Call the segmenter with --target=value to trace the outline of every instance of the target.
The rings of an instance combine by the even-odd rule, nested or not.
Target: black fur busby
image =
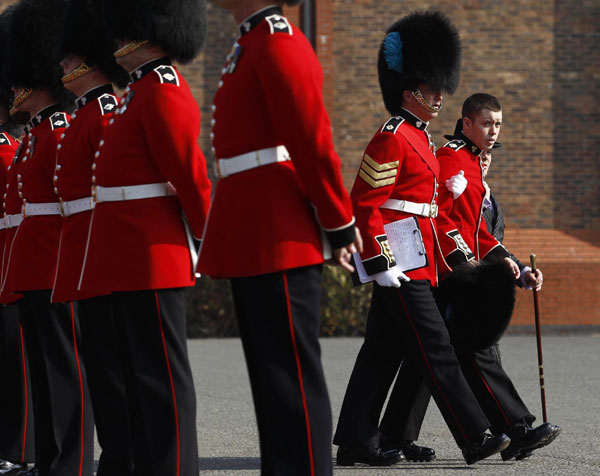
[[[129,75],[116,61],[113,54],[116,48],[116,43],[109,36],[102,16],[101,5],[97,0],[69,0],[65,18],[62,42],[62,48],[66,53],[84,57],[88,66],[96,66],[110,81],[115,83],[122,88],[129,82]]]
[[[438,10],[415,11],[399,20],[387,30],[387,34],[380,47],[378,59],[379,82],[385,105],[389,112],[395,115],[401,109],[402,91],[415,89],[418,83],[425,83],[434,88],[452,94],[456,91],[460,78],[461,46],[458,32],[448,18]]]
[[[445,318],[453,346],[460,351],[474,351],[486,348],[498,342],[508,326],[514,309],[516,281],[511,271],[503,261],[490,263],[484,262],[477,266],[462,265],[455,268],[446,278],[442,280],[437,291],[436,298],[442,314]]]
[[[61,36],[67,0],[22,0],[15,5],[10,17],[8,32],[6,61],[3,71],[4,81],[11,86],[20,86],[36,89],[47,89],[52,93],[57,101],[63,108],[67,108],[73,102],[74,96],[64,89],[61,80],[63,74],[59,63],[65,55],[61,48]]]
[[[138,0],[103,0],[105,20],[112,37],[117,40],[143,41],[147,40],[151,43],[160,46],[169,57],[181,63],[187,63],[193,60],[199,53],[203,45],[206,33],[206,9],[205,0],[146,0],[142,2]]]
[[[4,10],[0,15],[0,70],[4,68],[5,61],[8,33],[7,31],[9,27],[10,18],[9,16],[14,9],[14,5],[11,5]],[[10,104],[13,94],[10,88],[10,85],[0,79],[0,102],[6,109],[10,108]]]

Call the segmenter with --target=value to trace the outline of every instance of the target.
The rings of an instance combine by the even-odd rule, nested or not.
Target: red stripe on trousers
[[[81,448],[79,470],[79,476],[82,476],[82,471],[84,452],[84,390],[83,386],[80,362],[78,354],[76,333],[75,324],[75,318],[74,313],[73,302],[71,302],[70,305],[73,342],[75,356],[78,372],[80,389],[81,411],[80,432],[81,444]]]
[[[473,367],[496,404],[502,416],[506,422],[508,426],[512,426],[504,411],[491,388],[489,386],[487,382],[480,371],[480,370],[475,361],[472,354],[470,357]]]
[[[315,476],[315,469],[312,445],[311,431],[306,396],[304,388],[300,358],[298,352],[293,324],[293,319],[291,309],[289,290],[287,276],[285,272],[282,272],[285,292],[289,326],[294,352],[296,363],[300,389],[301,393],[305,417],[307,432],[307,441],[309,453],[311,476]]]
[[[21,324],[19,324],[20,339],[21,349],[21,353],[23,372],[24,396],[24,419],[23,434],[22,453],[21,462],[25,462],[26,441],[27,435],[28,411],[28,387],[26,365],[26,358],[25,353],[23,332]]]
[[[177,454],[176,469],[176,476],[180,476],[180,437],[179,422],[177,402],[173,378],[164,331],[162,323],[162,316],[161,314],[158,294],[155,290],[155,300],[158,319],[166,362],[172,394],[175,418],[176,434],[176,450]]]
[[[437,379],[434,374],[430,364],[423,347],[420,337],[412,319],[408,311],[402,295],[398,288],[398,293],[405,313],[408,318],[416,337],[422,354],[425,362],[431,375],[433,381],[447,406],[464,438],[467,443],[471,443],[470,442],[463,428],[455,414],[450,404],[442,390]]]

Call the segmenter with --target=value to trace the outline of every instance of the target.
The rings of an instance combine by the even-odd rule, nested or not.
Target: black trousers
[[[257,420],[261,455],[261,475],[266,476],[330,476],[332,472],[331,443],[332,419],[329,399],[321,363],[319,342],[320,316],[320,282],[322,269],[320,265],[293,269],[254,277],[231,279],[231,283],[242,342],[247,364]]]
[[[529,411],[519,395],[511,380],[502,367],[498,345],[494,345],[488,348],[472,353],[456,353],[463,373],[484,413],[491,423],[491,430],[494,434],[505,433],[516,423],[523,419],[530,424],[536,419]],[[379,428],[384,435],[394,441],[401,439],[416,440],[419,432],[414,432],[414,428],[420,428],[425,415],[430,395],[426,394],[417,395],[414,391],[405,391],[413,387],[419,388],[423,386],[423,381],[420,375],[405,375],[400,371]]]
[[[367,321],[365,339],[357,358],[344,399],[334,440],[334,444],[346,446],[377,446],[379,419],[386,397],[402,361],[407,358],[413,361],[424,380],[459,447],[464,447],[475,439],[490,426],[463,375],[444,323],[436,304],[428,281],[414,280],[404,284],[399,288],[383,288],[374,283],[372,302]]]
[[[80,347],[78,323],[74,304],[50,303],[51,290],[25,292],[23,298],[18,303],[30,369],[35,426],[36,465],[42,476],[93,476],[94,426],[86,379],[85,369],[79,354]]]
[[[197,476],[199,471],[196,426],[196,401],[194,384],[187,349],[184,289],[172,289],[119,292],[82,301],[86,354],[93,362],[90,368],[94,374],[90,379],[97,425],[102,434],[103,451],[109,451],[106,461],[106,475],[131,474],[138,476]],[[128,451],[133,455],[133,473],[128,473]],[[115,447],[119,444],[125,445],[121,452]],[[109,472],[112,467],[118,467],[118,473]],[[114,409],[118,415],[111,414]]]
[[[29,369],[26,357],[24,339],[20,324],[17,303],[4,306],[0,306],[0,367],[2,371],[2,383],[0,387],[0,422],[2,430],[0,434],[0,458],[15,463],[30,463],[35,461],[34,430],[34,423],[31,399],[31,389]]]

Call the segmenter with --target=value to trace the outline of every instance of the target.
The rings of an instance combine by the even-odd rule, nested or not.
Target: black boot
[[[561,428],[548,422],[539,426],[534,429],[525,423],[519,422],[510,429],[508,433],[511,439],[511,443],[501,454],[503,461],[507,461],[515,457],[520,460],[530,456],[533,450],[541,448],[551,443],[559,435]]]
[[[485,432],[479,438],[462,449],[463,456],[467,464],[470,465],[504,450],[510,443],[510,439],[506,434],[495,435]]]
[[[384,435],[380,433],[379,442],[382,451],[396,450],[401,452],[407,461],[411,461],[428,462],[436,459],[435,452],[432,448],[416,445],[412,440],[404,440],[392,441]]]
[[[337,466],[354,466],[356,462],[372,466],[390,466],[400,461],[402,458],[399,452],[395,450],[384,452],[379,447],[351,447],[339,446],[337,451],[336,462]]]
[[[10,476],[15,475],[21,471],[27,469],[27,465],[16,463],[11,462],[6,460],[0,459],[0,476]]]

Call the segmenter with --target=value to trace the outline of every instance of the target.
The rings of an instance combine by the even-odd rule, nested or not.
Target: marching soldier
[[[0,420],[2,428],[0,435],[0,476],[5,476],[17,473],[20,469],[26,469],[27,463],[35,460],[34,450],[33,413],[29,402],[31,398],[30,379],[16,300],[20,299],[20,295],[10,295],[1,300],[3,304],[0,308],[0,367],[2,371],[2,388],[0,388]],[[9,113],[12,91],[0,80],[0,190],[6,189],[6,174],[18,147],[17,137],[22,134],[22,126],[11,120]],[[10,13],[13,7],[9,7],[0,14],[0,69],[4,63],[4,49],[7,41],[6,36]],[[7,231],[5,221],[0,218],[0,252],[5,256],[4,244]],[[4,274],[4,266],[0,271],[0,284]],[[5,207],[1,208],[3,216]]]
[[[458,84],[460,67],[460,42],[457,31],[445,16],[434,11],[412,13],[393,24],[382,43],[378,57],[379,80],[385,105],[392,116],[377,132],[367,147],[351,193],[359,227],[365,236],[364,252],[360,255],[366,278],[375,280],[364,342],[357,359],[344,400],[334,441],[338,445],[337,464],[346,466],[359,462],[375,465],[391,465],[399,460],[398,452],[383,453],[379,447],[378,422],[386,396],[403,358],[413,362],[425,382],[468,464],[472,464],[505,449],[511,440],[505,435],[494,436],[486,431],[490,426],[462,373],[442,317],[436,305],[431,288],[437,285],[437,268],[449,270],[451,265],[438,253],[442,235],[449,236],[457,253],[470,253],[457,230],[440,226],[436,221],[440,170],[433,143],[427,131],[429,121],[437,117],[442,105],[442,91],[454,92]],[[412,266],[399,267],[406,256],[395,256],[384,227],[405,219],[411,224],[410,238],[421,236],[419,262]],[[501,258],[509,254],[500,246],[487,251]],[[412,249],[412,240],[405,237],[400,243]]]
[[[102,5],[108,30],[117,43],[116,60],[130,75],[130,84],[97,144],[91,168],[91,194],[94,204],[77,287],[88,298],[80,302],[86,317],[114,326],[118,337],[118,368],[105,371],[122,371],[126,382],[125,395],[130,417],[118,427],[133,434],[134,474],[191,476],[198,475],[195,390],[187,352],[184,288],[195,284],[195,238],[201,238],[209,205],[211,187],[207,176],[205,160],[197,143],[200,130],[200,112],[187,83],[171,60],[185,63],[193,60],[202,46],[206,24],[204,3],[196,0],[151,1],[142,3],[132,0],[105,0]],[[109,418],[103,424],[118,425],[119,421]]]
[[[337,262],[348,268],[350,254],[360,242],[355,230],[350,201],[342,181],[339,158],[333,148],[330,123],[322,99],[322,71],[312,48],[304,35],[282,15],[281,4],[296,5],[298,1],[274,1],[214,0],[216,4],[230,11],[239,26],[239,35],[226,62],[213,105],[213,146],[219,178],[202,247],[199,271],[213,277],[230,278],[234,301],[252,389],[260,442],[262,475],[331,475],[331,410],[321,363],[318,339],[320,322],[319,285],[323,262],[331,256],[330,247]]]
[[[59,253],[52,297],[53,302],[72,302],[86,297],[86,290],[78,290],[81,267],[84,257],[93,205],[91,195],[94,155],[105,128],[117,109],[118,100],[114,94],[112,81],[123,89],[129,80],[129,75],[117,64],[113,55],[114,47],[105,30],[98,3],[91,0],[69,0],[62,40],[66,57],[60,62],[64,74],[62,81],[67,89],[76,95],[76,110],[71,117],[67,129],[61,134],[56,153],[56,164],[54,172],[54,190],[63,216]],[[81,354],[85,364],[99,442],[102,449],[97,470],[97,476],[127,476],[133,472],[132,440],[129,425],[121,423],[129,421],[124,378],[118,362],[118,339],[109,315],[100,315],[87,309],[91,299],[79,302],[79,318],[82,340]]]
[[[7,270],[2,292],[18,292],[24,295],[18,303],[31,373],[35,422],[36,466],[32,471],[51,476],[93,475],[93,422],[84,370],[79,353],[78,325],[74,306],[50,303],[59,243],[61,221],[59,204],[54,193],[53,176],[57,143],[67,124],[69,116],[65,111],[70,98],[61,83],[59,38],[66,2],[62,0],[21,0],[11,13],[4,78],[14,91],[13,110],[15,114],[26,113],[31,118],[25,127],[25,136],[9,172],[5,202],[8,226],[15,229],[12,243],[8,243]]]

